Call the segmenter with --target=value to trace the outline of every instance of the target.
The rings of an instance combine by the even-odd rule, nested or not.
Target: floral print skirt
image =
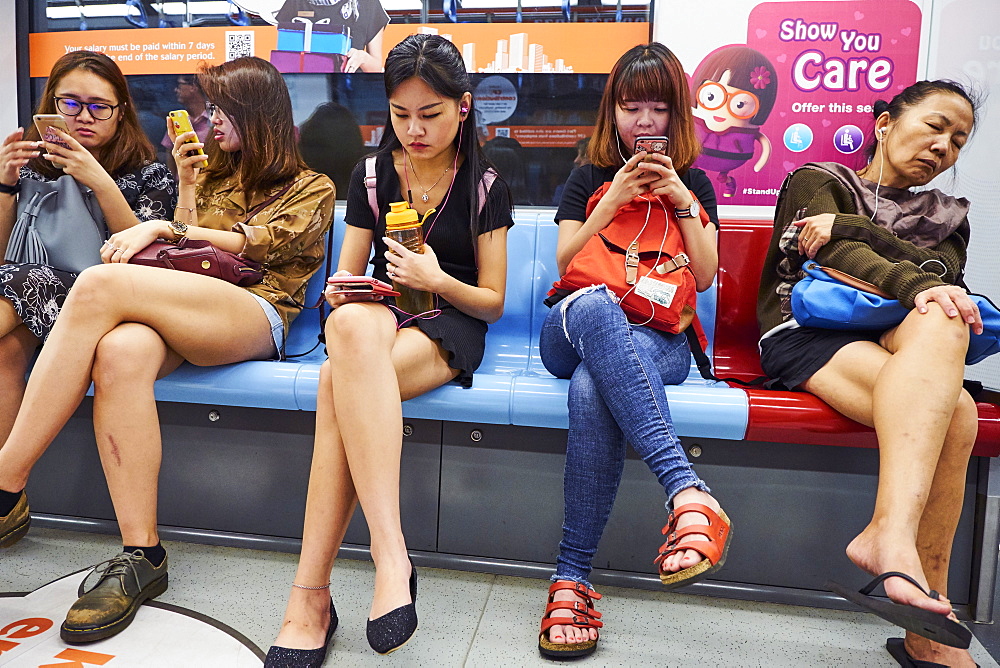
[[[11,302],[23,322],[33,334],[42,342],[46,340],[58,316],[68,292],[76,278],[77,274],[61,271],[45,265],[24,263],[0,265],[0,296]]]

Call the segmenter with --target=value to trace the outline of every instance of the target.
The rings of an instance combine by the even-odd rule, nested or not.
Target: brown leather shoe
[[[11,547],[27,534],[31,521],[26,494],[22,490],[20,499],[9,514],[0,518],[0,548]]]
[[[142,603],[167,591],[167,558],[157,569],[145,557],[141,549],[131,553],[124,552],[111,559],[96,565],[80,587],[81,596],[70,609],[60,631],[61,639],[68,643],[86,643],[108,638],[124,630],[131,622]]]

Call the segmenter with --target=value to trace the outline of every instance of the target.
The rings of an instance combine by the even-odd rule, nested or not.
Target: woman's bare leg
[[[329,360],[321,366],[318,392],[314,448],[309,480],[301,554],[294,582],[306,586],[320,586],[327,583],[337,554],[357,502],[357,498],[333,407],[333,389]],[[322,645],[327,630],[330,595],[327,590],[308,590],[292,587],[285,616],[275,645],[294,649],[314,649]]]
[[[123,323],[104,336],[98,344],[93,370],[94,388],[94,429],[102,464],[115,510],[124,545],[137,546],[154,546],[159,542],[156,525],[158,478],[161,459],[161,437],[153,389],[154,381],[172,371],[184,360],[169,349],[158,334],[148,326],[135,323]]]
[[[951,545],[961,509],[968,462],[977,427],[975,405],[960,388],[969,328],[961,321],[949,319],[934,303],[927,314],[912,312],[902,324],[882,339],[886,348],[862,342],[847,345],[803,386],[842,413],[877,430],[880,449],[880,474],[875,510],[870,524],[848,547],[848,555],[856,565],[873,575],[888,571],[902,571],[943,593],[947,591],[947,573]],[[891,600],[948,615],[951,603],[931,600],[903,579],[891,578],[884,584]],[[969,661],[967,652],[957,651],[952,663]]]
[[[257,301],[245,290],[220,280],[194,274],[135,265],[115,264],[90,267],[77,278],[27,384],[22,407],[0,454],[0,490],[17,491],[25,486],[30,470],[76,409],[89,386],[96,349],[102,338],[122,322],[138,322],[157,331],[169,347],[196,365],[217,365],[267,356],[273,348],[268,320]]]
[[[33,355],[40,342],[22,323],[0,338],[0,442],[5,441],[10,432],[21,404],[26,384],[25,377]],[[4,316],[0,315],[0,321]],[[4,299],[0,303],[5,303]]]
[[[376,566],[375,593],[369,618],[377,618],[410,601],[408,582],[410,567],[400,523],[399,504],[399,467],[402,443],[401,381],[405,380],[408,387],[429,389],[440,385],[454,377],[457,372],[448,366],[443,351],[420,330],[406,329],[397,332],[395,318],[381,305],[358,303],[338,308],[327,322],[327,334],[334,394],[334,406],[354,484],[371,534],[371,553]]]
[[[383,305],[351,304],[338,308],[327,322],[327,343],[332,356],[321,371],[314,455],[310,476],[302,551],[295,582],[309,586],[325,585],[359,495],[372,538],[372,554],[376,564],[376,589],[370,616],[374,618],[409,602],[408,586],[409,568],[399,520],[399,465],[402,437],[401,401],[417,396],[452,379],[457,372],[448,366],[440,347],[415,328],[396,331],[394,318]],[[286,613],[276,644],[284,648],[311,649],[322,645],[328,622],[328,597],[325,591],[292,588]]]

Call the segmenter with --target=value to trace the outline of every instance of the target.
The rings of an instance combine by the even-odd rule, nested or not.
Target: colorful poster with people
[[[864,150],[872,124],[872,104],[877,98],[887,99],[916,80],[920,42],[921,11],[911,0],[884,0],[878,3],[863,1],[829,2],[770,2],[757,5],[750,13],[745,44],[725,44],[705,54],[693,69],[691,84],[696,127],[704,152],[695,164],[711,176],[721,203],[772,206],[786,173],[809,161],[836,161],[851,165],[864,163]]]

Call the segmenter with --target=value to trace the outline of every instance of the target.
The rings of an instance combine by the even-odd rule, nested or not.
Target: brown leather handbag
[[[260,263],[218,248],[206,240],[197,240],[184,237],[176,243],[164,241],[155,241],[134,255],[129,261],[133,264],[160,267],[204,275],[218,278],[243,287],[257,284],[263,279],[264,269]]]
[[[145,248],[132,256],[128,263],[149,266],[160,267],[204,275],[216,278],[244,287],[257,284],[263,279],[265,269],[262,264],[255,261],[216,247],[207,240],[197,240],[184,237],[175,243],[161,240],[154,241]],[[257,214],[286,193],[296,183],[293,181],[262,203],[252,208],[242,223],[247,224]]]

